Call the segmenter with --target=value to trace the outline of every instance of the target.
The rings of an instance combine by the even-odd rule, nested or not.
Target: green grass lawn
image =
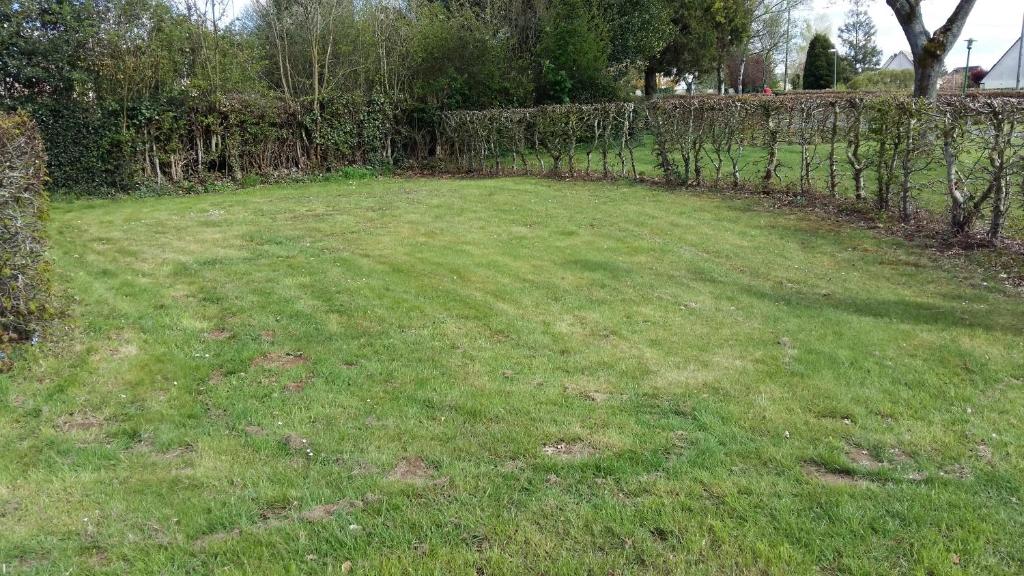
[[[515,180],[385,180],[264,187],[212,196],[57,203],[50,225],[55,278],[67,314],[49,344],[22,352],[14,372],[0,376],[0,560],[7,574],[859,574],[1022,574],[1024,568],[1024,305],[994,280],[897,241],[740,201],[619,184]]]

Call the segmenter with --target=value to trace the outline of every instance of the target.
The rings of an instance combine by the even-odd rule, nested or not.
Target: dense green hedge
[[[365,98],[353,95],[321,99],[317,106],[267,92],[206,99],[198,97],[146,102],[125,109],[72,100],[57,104],[37,103],[30,108],[45,140],[53,189],[65,193],[93,196],[129,193],[145,187],[157,186],[184,189],[223,179],[241,180],[253,176],[276,178],[312,175],[335,170],[343,166],[391,164],[403,133],[396,128],[396,107],[383,98]]]
[[[26,339],[35,335],[47,313],[49,288],[48,284],[43,221],[46,215],[47,197],[44,188],[46,158],[38,131],[32,120],[25,114],[0,115],[0,348],[11,339]],[[5,357],[0,359],[0,369],[7,362]]]

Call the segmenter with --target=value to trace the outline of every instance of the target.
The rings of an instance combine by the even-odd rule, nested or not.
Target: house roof
[[[913,58],[904,51],[899,51],[888,58],[881,68],[884,70],[894,70],[913,69]]]
[[[1009,48],[1004,54],[990,69],[985,79],[985,87],[988,88],[998,89],[1015,88],[1019,61],[1020,47],[1021,38],[1018,38]]]

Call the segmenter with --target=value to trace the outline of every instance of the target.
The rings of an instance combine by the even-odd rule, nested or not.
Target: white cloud
[[[967,53],[965,40],[970,37],[976,39],[971,55],[971,64],[991,68],[1021,34],[1021,26],[1024,15],[1024,3],[1017,0],[977,0],[960,38],[946,60],[947,67],[952,68],[965,65]],[[878,29],[877,41],[884,54],[883,60],[896,51],[903,50],[909,51],[909,45],[891,9],[883,0],[872,0],[870,12]],[[921,3],[926,26],[931,32],[943,24],[957,4],[957,0],[926,0]],[[840,0],[813,0],[813,14],[827,14],[832,23],[834,39],[836,30],[843,22],[851,2]]]

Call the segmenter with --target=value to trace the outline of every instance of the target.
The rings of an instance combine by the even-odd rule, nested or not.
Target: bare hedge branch
[[[968,232],[986,207],[990,212],[987,236],[997,240],[1002,233],[1013,194],[1024,188],[1024,99],[1003,94],[941,97],[935,102],[894,95],[801,94],[788,96],[691,96],[658,100],[644,105],[628,103],[550,106],[530,109],[450,112],[444,115],[439,148],[442,161],[449,170],[465,173],[491,174],[529,172],[531,154],[543,173],[571,176],[580,174],[580,150],[586,150],[585,174],[592,174],[594,154],[599,155],[602,176],[638,177],[634,152],[648,136],[662,180],[685,186],[752,184],[766,190],[789,188],[805,193],[820,188],[837,197],[848,188],[856,199],[867,199],[867,174],[874,171],[874,204],[879,211],[895,211],[902,222],[914,220],[918,190],[925,188],[945,189],[949,198],[950,228],[955,235]],[[786,149],[799,153],[798,165],[785,166]],[[511,158],[509,169],[501,163]]]

